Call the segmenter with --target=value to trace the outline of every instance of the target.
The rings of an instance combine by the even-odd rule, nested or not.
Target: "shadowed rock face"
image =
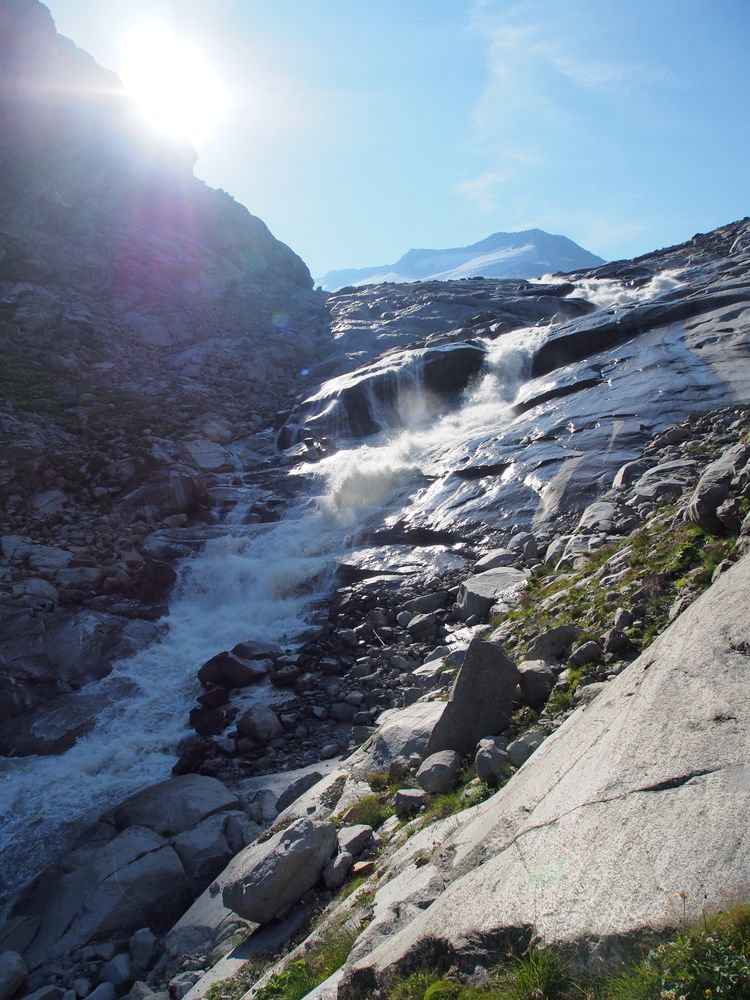
[[[0,560],[13,562],[10,575],[0,574],[0,609],[4,623],[0,683],[0,719],[19,718],[0,742],[0,751],[24,753],[64,749],[90,727],[97,703],[87,698],[76,704],[77,687],[108,674],[112,657],[105,649],[94,663],[87,652],[76,665],[64,646],[59,665],[39,637],[58,633],[57,610],[99,599],[95,611],[127,610],[127,601],[151,604],[165,597],[177,577],[165,560],[147,557],[139,525],[208,514],[205,476],[233,471],[240,462],[224,447],[262,427],[300,381],[300,368],[318,358],[327,335],[322,296],[313,293],[308,267],[255,217],[224,192],[212,190],[192,175],[194,154],[186,145],[153,136],[139,119],[119,80],[56,31],[50,12],[37,0],[4,0],[0,6],[0,500],[4,534],[18,536],[23,545],[12,555],[3,549]],[[33,734],[42,730],[27,713],[53,697],[47,717],[52,738],[35,743]],[[40,542],[57,547],[66,563],[34,565]],[[105,565],[113,554],[111,541],[123,556],[107,580]],[[78,630],[75,611],[67,610],[74,632]]]
[[[185,346],[210,337],[285,336],[271,321],[274,310],[289,309],[313,287],[307,267],[292,251],[273,237],[265,225],[224,192],[212,190],[192,175],[194,153],[187,145],[153,136],[140,122],[118,79],[67,39],[58,35],[48,9],[34,0],[12,1],[0,11],[0,126],[3,136],[0,170],[0,281],[12,283],[2,291],[5,302],[42,326],[57,323],[116,324],[120,345],[110,344],[114,353],[134,345],[143,349]]]
[[[507,727],[511,717],[514,693],[520,677],[515,665],[507,656],[500,645],[475,638],[471,644],[443,712],[431,734],[424,752],[425,758],[442,750],[456,751],[464,756],[473,751],[483,736],[501,732]]]
[[[482,368],[485,352],[479,344],[452,343],[415,351],[387,354],[377,363],[327,384],[321,392],[302,404],[302,418],[318,432],[327,431],[362,437],[407,425],[414,414],[425,408],[435,415],[457,403],[461,393]],[[313,412],[308,411],[310,403],[318,407]]]

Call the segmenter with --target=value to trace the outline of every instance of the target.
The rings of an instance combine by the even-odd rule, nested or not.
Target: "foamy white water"
[[[395,499],[394,492],[400,486],[409,490],[409,473],[437,471],[454,446],[470,442],[473,438],[485,435],[488,427],[503,428],[514,419],[513,404],[521,387],[528,378],[534,351],[548,333],[544,328],[532,327],[517,330],[485,343],[486,353],[483,373],[464,393],[461,406],[437,417],[427,398],[419,405],[413,397],[413,389],[408,387],[407,405],[399,404],[399,415],[406,428],[341,450],[312,469],[306,467],[295,474],[315,473],[325,476],[328,484],[326,502],[347,517],[360,507],[380,504],[387,497]]]
[[[60,756],[6,759],[0,762],[1,874],[11,884],[18,884],[50,860],[66,845],[66,830],[86,817],[94,818],[138,788],[168,777],[175,759],[175,746],[187,732],[187,714],[201,688],[195,676],[202,662],[220,650],[250,638],[290,645],[304,628],[306,610],[329,588],[328,572],[343,543],[347,528],[325,508],[313,503],[300,506],[281,522],[255,526],[211,540],[199,556],[183,565],[177,598],[166,621],[168,631],[164,639],[116,666],[110,676],[86,688],[86,693],[102,693],[103,707],[94,730]],[[266,700],[279,694],[268,685],[252,689],[256,700]],[[132,692],[123,698],[123,688]]]
[[[648,301],[683,285],[685,280],[683,269],[668,269],[658,273],[646,283],[638,287],[628,286],[616,279],[600,278],[585,278],[575,281],[576,297],[583,297],[601,309],[613,308]],[[552,275],[546,275],[540,279],[532,279],[532,283],[545,283],[554,282],[559,279]]]

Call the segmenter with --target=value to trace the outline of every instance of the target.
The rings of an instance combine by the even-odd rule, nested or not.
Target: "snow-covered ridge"
[[[349,285],[358,286],[388,282],[405,282],[435,280],[455,280],[473,276],[536,278],[548,273],[595,267],[603,262],[602,258],[584,249],[565,236],[552,235],[538,229],[515,233],[498,232],[470,246],[445,249],[411,249],[395,263],[360,269],[344,269],[330,271],[319,280],[324,289],[333,290]]]

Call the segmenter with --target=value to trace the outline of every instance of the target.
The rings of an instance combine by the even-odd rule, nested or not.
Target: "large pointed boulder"
[[[521,678],[517,669],[500,644],[475,638],[471,642],[442,714],[433,729],[423,755],[428,757],[442,750],[452,750],[463,756],[473,751],[481,738],[501,733],[509,724],[512,712],[514,695]]]

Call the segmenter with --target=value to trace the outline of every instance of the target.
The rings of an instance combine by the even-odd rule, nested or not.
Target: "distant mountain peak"
[[[356,286],[386,282],[406,282],[432,280],[456,280],[462,278],[480,276],[498,278],[536,278],[548,273],[562,272],[594,267],[604,263],[604,259],[583,248],[567,237],[548,233],[537,228],[516,232],[497,232],[469,246],[440,249],[409,249],[396,263],[357,269],[340,269],[327,272],[320,280],[321,285],[330,291],[349,285]]]

